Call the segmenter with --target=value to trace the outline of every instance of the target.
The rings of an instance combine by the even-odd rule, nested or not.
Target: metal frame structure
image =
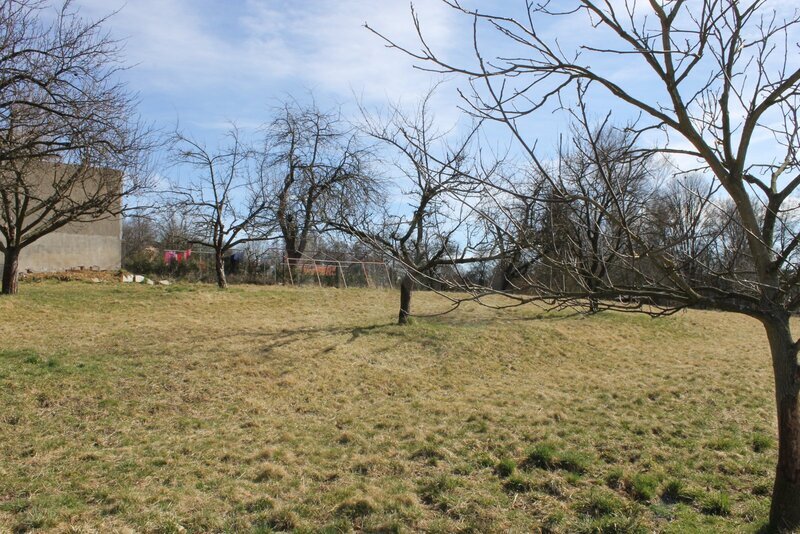
[[[330,258],[322,258],[315,255],[303,254],[299,259],[291,260],[285,253],[284,249],[275,247],[262,250],[255,257],[257,263],[265,266],[264,274],[267,274],[267,266],[271,266],[270,270],[281,264],[285,269],[284,284],[288,277],[288,284],[294,287],[301,284],[301,280],[296,276],[299,268],[301,275],[304,266],[311,266],[318,286],[323,288],[323,281],[320,275],[320,267],[335,266],[343,288],[349,288],[346,275],[348,269],[355,265],[360,265],[367,288],[374,288],[380,286],[369,273],[368,266],[375,266],[384,271],[390,290],[395,288],[389,265],[385,261],[363,260],[345,260]],[[192,249],[192,259],[203,259],[204,266],[208,260],[208,256],[214,256],[210,251]],[[167,251],[182,252],[182,250],[165,249],[158,251],[162,254]],[[279,283],[278,273],[275,269],[275,283]],[[204,277],[208,274],[204,268],[200,271]],[[258,276],[258,270],[254,273]]]

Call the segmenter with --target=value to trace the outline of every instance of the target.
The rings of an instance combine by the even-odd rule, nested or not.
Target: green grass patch
[[[515,471],[517,467],[515,461],[507,458],[502,460],[498,462],[495,468],[495,471],[499,477],[506,478],[512,475]]]
[[[770,449],[774,448],[775,444],[775,439],[771,436],[759,433],[757,433],[752,436],[751,445],[753,451],[757,453],[761,453]]]
[[[591,466],[593,461],[592,457],[588,454],[579,451],[569,450],[561,450],[553,443],[545,442],[536,445],[529,451],[522,465],[526,468],[539,468],[549,470],[554,470],[561,469],[577,475],[585,474]]]
[[[614,494],[606,490],[594,488],[586,495],[579,499],[576,509],[580,513],[587,516],[595,518],[620,514],[624,508],[624,504],[622,500]]]
[[[701,509],[703,513],[710,515],[723,516],[727,516],[731,514],[731,504],[729,496],[723,493],[715,493],[706,496],[701,503]]]
[[[638,501],[646,502],[650,501],[656,497],[659,483],[659,478],[651,474],[640,473],[634,475],[627,480],[625,486],[628,493],[632,498]]]

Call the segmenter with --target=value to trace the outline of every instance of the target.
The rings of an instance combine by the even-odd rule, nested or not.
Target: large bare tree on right
[[[415,57],[423,67],[468,78],[472,90],[463,93],[465,106],[474,114],[506,125],[535,167],[544,167],[525,124],[539,112],[558,110],[583,116],[586,107],[601,115],[611,108],[615,114],[638,120],[632,130],[662,151],[709,175],[720,187],[720,194],[702,199],[722,214],[722,231],[712,235],[700,258],[685,255],[695,247],[677,246],[686,235],[674,235],[657,247],[645,226],[630,226],[612,210],[627,236],[628,275],[607,276],[593,289],[582,287],[562,294],[540,287],[540,296],[555,299],[630,297],[616,302],[642,308],[643,298],[665,309],[696,307],[742,313],[761,321],[767,333],[774,372],[779,440],[778,460],[770,516],[773,529],[800,529],[800,368],[797,363],[800,343],[793,338],[789,319],[800,307],[798,248],[800,238],[789,221],[800,180],[798,153],[798,105],[800,101],[800,49],[798,42],[800,12],[783,2],[764,0],[653,0],[638,2],[603,0],[527,1],[520,11],[500,7],[501,13],[479,12],[461,0],[442,0],[459,14],[472,20],[473,35],[465,36],[474,51],[473,61],[453,62],[428,45],[421,21],[413,15],[420,40],[414,50],[387,39],[387,44]],[[726,238],[742,236],[742,249],[727,251]],[[713,263],[705,263],[706,252],[720,250]],[[690,275],[689,263],[701,268],[703,276]],[[573,201],[594,202],[591,198],[574,197]]]

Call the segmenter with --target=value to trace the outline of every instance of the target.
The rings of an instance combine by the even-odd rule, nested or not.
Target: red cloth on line
[[[163,260],[165,264],[170,264],[174,261],[180,263],[184,261],[188,261],[191,255],[191,249],[186,250],[178,252],[169,250],[164,252]]]

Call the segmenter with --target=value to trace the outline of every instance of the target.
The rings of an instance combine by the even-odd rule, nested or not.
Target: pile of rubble
[[[120,281],[123,283],[143,283],[149,285],[157,285],[153,280],[141,275],[130,274],[122,272],[120,275]],[[171,285],[171,282],[167,280],[161,280],[157,284],[166,286]]]
[[[158,282],[141,275],[131,274],[124,271],[104,271],[89,269],[70,269],[70,270],[54,272],[24,272],[19,275],[20,280],[27,282],[37,282],[51,280],[67,282],[80,281],[94,283],[140,283],[148,285],[159,285],[168,286],[172,283],[167,280],[162,280]]]
[[[120,271],[81,270],[65,270],[67,271],[47,272],[28,272],[20,273],[19,279],[28,282],[36,282],[50,280],[54,280],[67,282],[72,281],[81,281],[97,283],[108,282],[118,282],[120,279]]]

